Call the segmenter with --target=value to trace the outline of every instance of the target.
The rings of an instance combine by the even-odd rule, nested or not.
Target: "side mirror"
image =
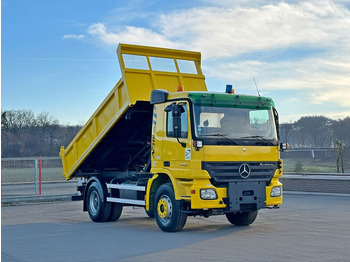
[[[177,104],[173,103],[169,105],[163,110],[166,112],[171,112],[176,105]]]
[[[177,138],[181,137],[181,114],[185,112],[185,111],[182,105],[176,105],[174,106],[173,106],[172,110],[173,124],[174,136]]]
[[[275,120],[277,135],[278,140],[280,139],[279,128],[279,118],[277,110],[274,108],[273,107],[273,111]]]

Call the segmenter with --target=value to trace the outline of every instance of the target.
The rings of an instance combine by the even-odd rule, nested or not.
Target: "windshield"
[[[199,139],[203,140],[205,144],[219,144],[254,145],[277,145],[277,137],[275,120],[272,108],[266,109],[237,108],[233,107],[204,106],[195,104],[194,107],[195,134]]]

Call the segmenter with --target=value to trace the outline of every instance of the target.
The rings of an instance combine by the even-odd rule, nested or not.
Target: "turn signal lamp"
[[[283,151],[290,149],[289,148],[289,144],[287,143],[281,143],[280,145],[280,149]]]
[[[184,90],[184,86],[182,85],[178,85],[177,90],[177,92],[183,92]]]
[[[194,140],[193,141],[193,147],[195,147],[195,150],[198,151],[200,150],[198,149],[203,147],[203,142],[202,141]]]

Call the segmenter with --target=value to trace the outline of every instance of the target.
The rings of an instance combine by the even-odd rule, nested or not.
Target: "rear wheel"
[[[226,216],[230,223],[231,223],[238,226],[246,226],[252,224],[255,220],[257,216],[258,212],[257,209],[256,211],[242,212],[231,213],[227,213]]]
[[[181,212],[181,207],[180,202],[175,200],[174,192],[171,184],[164,184],[159,187],[156,194],[155,198],[155,202],[154,206],[155,210],[154,214],[155,214],[156,221],[160,229],[166,232],[173,232],[180,231],[184,226],[186,222],[187,218],[187,214]]]
[[[113,222],[118,220],[120,217],[122,213],[123,205],[124,204],[118,203],[111,203],[112,207],[111,208],[111,213],[109,219],[108,217],[108,221],[109,221]]]
[[[92,221],[97,222],[103,222],[108,221],[111,215],[112,207],[111,203],[105,202],[104,200],[104,196],[103,191],[101,187],[97,182],[93,182],[90,186],[87,193],[87,207],[89,216]]]

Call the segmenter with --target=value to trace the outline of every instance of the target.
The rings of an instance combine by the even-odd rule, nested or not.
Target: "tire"
[[[187,218],[187,214],[181,212],[181,207],[180,202],[175,200],[175,196],[174,191],[171,184],[162,184],[158,189],[155,196],[154,209],[154,213],[156,221],[160,229],[166,232],[173,232],[180,231],[184,226],[186,222]]]
[[[147,211],[145,207],[145,211],[148,216],[148,217],[153,218],[154,218],[154,210],[151,210]]]
[[[95,222],[106,222],[110,218],[112,209],[112,204],[104,201],[104,196],[103,191],[99,183],[95,182],[93,182],[88,189],[86,201],[87,201],[87,208],[90,219]]]
[[[239,226],[247,226],[253,223],[257,217],[258,211],[256,210],[257,211],[241,212],[231,213],[227,213],[226,216],[230,223]]]
[[[109,203],[113,206],[111,208],[111,212],[110,216],[107,221],[111,221],[112,222],[117,221],[120,217],[122,213],[123,208],[123,204],[119,203]]]

